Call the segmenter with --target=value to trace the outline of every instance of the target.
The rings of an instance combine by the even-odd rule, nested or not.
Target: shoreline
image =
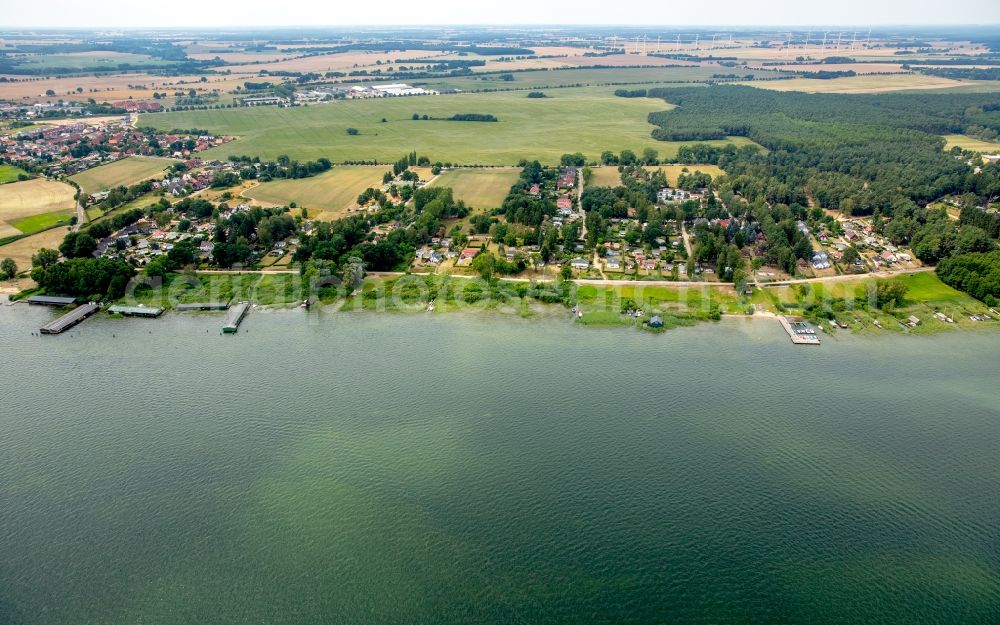
[[[891,317],[895,323],[873,324],[875,316],[851,323],[847,329],[805,317],[799,311],[743,310],[727,308],[717,309],[703,304],[699,310],[681,307],[666,307],[636,316],[621,312],[616,299],[599,306],[591,304],[571,307],[558,302],[545,302],[526,296],[507,301],[489,299],[471,302],[446,300],[429,307],[427,300],[408,301],[383,296],[369,299],[365,294],[373,292],[367,279],[365,288],[344,297],[316,298],[310,308],[304,308],[301,300],[276,303],[259,303],[252,300],[237,300],[249,302],[248,316],[258,313],[301,311],[314,316],[347,313],[384,314],[412,316],[425,315],[441,316],[458,314],[485,320],[491,317],[530,321],[563,320],[583,328],[629,328],[654,334],[664,333],[677,328],[698,326],[708,323],[759,321],[777,324],[782,318],[803,319],[819,329],[817,333],[821,340],[834,338],[842,332],[865,338],[902,335],[927,336],[959,331],[987,332],[997,329],[998,315],[991,315],[990,321],[972,322],[964,320],[954,323],[922,323],[908,328],[898,317]],[[163,316],[216,315],[223,322],[227,311],[178,311],[175,302],[165,302]],[[9,292],[0,292],[0,306],[7,308],[19,304],[30,306],[26,301],[10,301]],[[110,306],[127,302],[123,300],[102,303],[100,312],[119,319],[126,318],[106,311]],[[663,317],[663,327],[649,327],[648,322],[654,316]],[[51,309],[53,320],[73,309]],[[155,323],[154,319],[128,319],[134,323]],[[601,295],[615,293],[613,285],[606,285]],[[639,285],[626,285],[663,289],[662,285]],[[709,284],[702,283],[699,290],[712,289]],[[396,282],[383,279],[382,285]],[[677,291],[693,287],[678,286]],[[587,283],[583,287],[598,286]]]

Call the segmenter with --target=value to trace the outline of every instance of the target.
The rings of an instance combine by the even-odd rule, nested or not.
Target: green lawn
[[[826,302],[834,306],[837,319],[849,323],[853,329],[873,329],[873,320],[879,320],[883,330],[898,331],[904,330],[915,333],[930,333],[956,327],[983,327],[980,323],[969,320],[969,315],[986,312],[987,307],[970,296],[946,285],[932,271],[898,276],[890,279],[907,285],[907,291],[903,305],[889,312],[867,306],[869,290],[876,280],[866,276],[836,282],[757,289],[751,301],[755,304],[762,303],[770,310],[780,312],[776,305],[780,301],[791,314],[802,314],[801,306]],[[904,328],[900,324],[913,314],[922,322],[915,328]],[[951,324],[933,317],[936,311],[952,318],[955,323]],[[845,298],[854,305],[837,308],[836,300]]]
[[[19,175],[28,175],[27,172],[20,168],[12,165],[4,164],[0,164],[0,184],[14,182],[18,180]]]
[[[662,157],[671,157],[682,143],[653,141],[647,117],[650,112],[668,109],[669,105],[659,100],[643,98],[626,99],[613,96],[614,86],[560,89],[556,98],[528,99],[523,92],[485,93],[340,101],[328,104],[293,108],[259,107],[143,115],[140,123],[167,129],[196,127],[238,136],[238,140],[205,152],[207,158],[224,158],[235,153],[272,159],[283,153],[297,159],[329,158],[336,162],[371,159],[389,163],[412,149],[435,160],[465,164],[515,165],[522,158],[537,159],[554,165],[563,153],[580,151],[595,161],[603,150],[631,149],[638,153],[647,147],[657,149]],[[412,113],[442,118],[461,113],[486,113],[495,115],[499,122],[412,121]],[[345,132],[350,126],[361,131],[354,137]]]
[[[297,305],[309,295],[307,283],[297,274],[271,274],[245,273],[241,274],[199,274],[192,276],[169,274],[161,288],[140,287],[120,300],[119,304],[132,305],[160,306],[173,309],[177,304],[216,301],[250,301],[262,305],[287,306]]]
[[[60,210],[56,211],[38,214],[16,220],[11,223],[12,226],[27,235],[33,234],[59,226],[69,226],[73,211]]]

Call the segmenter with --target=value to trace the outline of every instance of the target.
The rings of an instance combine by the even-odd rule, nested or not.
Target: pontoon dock
[[[177,311],[187,311],[198,310],[202,311],[215,310],[225,310],[229,308],[229,302],[208,302],[206,303],[191,303],[179,304],[175,307]]]
[[[44,334],[58,334],[74,326],[95,313],[101,308],[97,305],[92,303],[87,303],[76,308],[40,328],[40,332]]]
[[[778,316],[779,321],[794,344],[816,345],[820,345],[820,340],[813,329],[801,322],[791,322],[784,316]]]
[[[237,332],[239,326],[246,314],[250,306],[250,302],[241,302],[231,308],[227,314],[225,322],[222,329],[224,333],[233,333]]]
[[[141,317],[154,318],[159,316],[164,312],[164,308],[160,307],[132,306],[127,306],[115,305],[108,308],[108,312],[112,314],[119,314],[124,316]]]
[[[63,306],[73,305],[76,301],[76,298],[72,297],[53,296],[43,295],[35,295],[26,299],[27,303],[34,305]]]

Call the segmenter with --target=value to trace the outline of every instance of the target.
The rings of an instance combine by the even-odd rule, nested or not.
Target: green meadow
[[[27,172],[20,168],[13,165],[5,164],[0,164],[0,184],[18,181],[20,175],[28,175]]]
[[[613,96],[613,86],[558,89],[558,97],[530,99],[522,91],[340,101],[327,104],[289,108],[263,107],[175,112],[142,116],[141,124],[163,128],[204,128],[213,132],[238,136],[238,140],[205,152],[206,157],[224,158],[237,153],[272,159],[282,154],[301,160],[325,157],[337,162],[376,159],[381,162],[391,162],[412,149],[437,161],[461,164],[515,165],[519,159],[537,159],[545,163],[557,163],[564,152],[581,152],[589,159],[597,159],[602,151],[630,149],[638,153],[648,147],[658,150],[661,157],[672,157],[683,142],[662,142],[652,139],[647,114],[669,108],[665,102],[644,98],[620,98]],[[411,119],[414,113],[442,119],[463,113],[480,113],[496,115],[498,122],[466,122]],[[348,127],[358,129],[358,135],[347,135]],[[746,139],[732,139],[733,143],[747,143]]]

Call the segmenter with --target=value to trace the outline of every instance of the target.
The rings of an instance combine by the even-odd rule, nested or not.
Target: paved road
[[[731,288],[731,283],[693,281],[577,279],[572,281],[579,285],[608,286],[633,286],[637,285],[682,288],[700,287]],[[765,288],[805,283],[848,281],[863,278],[889,278],[901,275],[934,271],[930,266],[891,272],[882,272],[853,275],[846,275],[786,280],[755,285],[761,288]],[[299,270],[282,270],[266,269],[264,270],[196,270],[195,273],[204,274],[299,274]],[[392,278],[407,275],[421,276],[438,275],[430,272],[401,272],[379,271],[365,274],[371,277]],[[539,282],[556,282],[551,278],[502,277],[503,281],[524,283]],[[461,279],[476,279],[480,276],[468,275],[445,274],[452,278]]]
[[[77,232],[87,220],[84,206],[79,199],[76,204],[76,213],[77,219],[71,230],[74,232]]]

